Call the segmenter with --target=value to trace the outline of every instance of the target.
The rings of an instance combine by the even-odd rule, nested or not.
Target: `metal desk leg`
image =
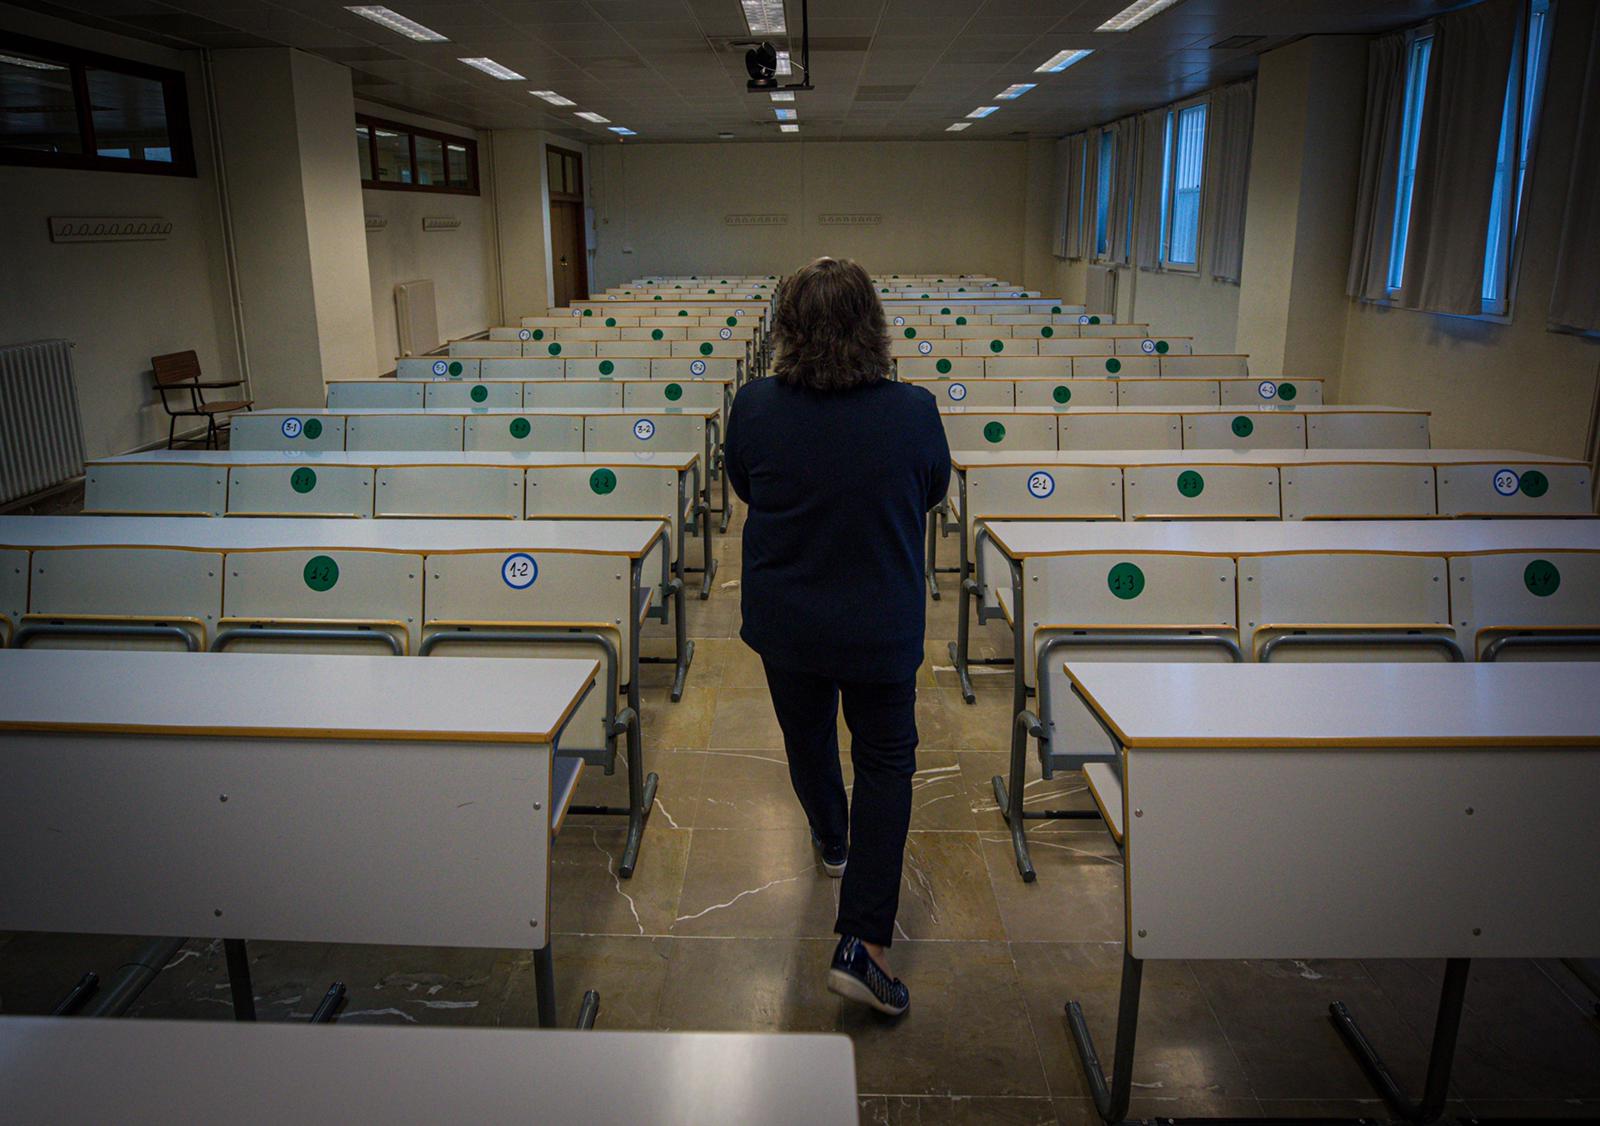
[[[224,948],[235,1019],[239,1021],[255,1021],[256,1017],[248,959],[246,939],[224,939]]]
[[[1402,1092],[1381,1056],[1362,1031],[1343,1002],[1335,1001],[1329,1007],[1331,1019],[1376,1089],[1393,1110],[1408,1121],[1422,1123],[1434,1122],[1442,1114],[1446,1100],[1470,967],[1470,959],[1454,958],[1447,961],[1430,1053],[1423,1098],[1420,1103],[1411,1101]]]
[[[1131,956],[1125,945],[1112,1077],[1109,1086],[1079,1003],[1071,1000],[1066,1007],[1066,1014],[1077,1050],[1080,1065],[1090,1089],[1098,1113],[1109,1126],[1122,1122],[1126,1117],[1130,1100],[1139,1003],[1142,981],[1142,961]]]

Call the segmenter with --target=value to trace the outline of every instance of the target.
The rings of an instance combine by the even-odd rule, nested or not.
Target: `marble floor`
[[[624,833],[613,820],[571,817],[557,842],[552,917],[562,1012],[572,1020],[584,988],[602,992],[601,1028],[843,1031],[855,1044],[863,1123],[1089,1123],[1097,1121],[1071,1047],[1062,1004],[1077,998],[1107,1051],[1114,1031],[1122,927],[1121,866],[1110,838],[1090,821],[1048,823],[1031,830],[1038,882],[1020,882],[988,780],[1004,766],[1011,682],[1007,672],[979,676],[977,705],[962,702],[943,645],[955,635],[956,600],[931,601],[918,711],[921,748],[893,965],[913,990],[912,1010],[896,1023],[842,1003],[823,988],[837,888],[816,862],[792,791],[759,662],[739,641],[738,523],[716,546],[721,565],[710,601],[690,603],[689,626],[698,646],[683,702],[668,702],[669,668],[645,670],[646,754],[662,782],[636,875],[624,882],[615,873]],[[1306,962],[1150,963],[1145,978],[1133,1112],[1138,1115],[1385,1115],[1326,1017],[1327,1003],[1340,998],[1352,1006],[1408,1088],[1419,1089],[1441,970],[1436,963]],[[1557,962],[1488,961],[1475,964],[1455,1073],[1453,1112],[1463,1116],[1600,1116],[1600,1024],[1591,995]],[[535,1006],[527,952],[342,947],[254,942],[249,949],[262,1019],[305,1019],[333,979],[350,987],[343,1023],[533,1025]],[[45,1012],[87,968],[107,975],[139,942],[99,936],[0,935],[0,1013]],[[229,1001],[221,943],[191,942],[138,1001],[133,1017],[226,1019]],[[1031,800],[1082,804],[1081,785],[1060,779],[1030,785]],[[587,776],[581,800],[619,800],[624,777]],[[979,651],[1009,652],[1009,636],[992,626],[976,634]],[[653,626],[647,650],[666,653],[669,632]]]

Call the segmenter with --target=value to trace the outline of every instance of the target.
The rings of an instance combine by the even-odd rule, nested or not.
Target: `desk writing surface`
[[[960,470],[1027,465],[1055,466],[1062,465],[1101,467],[1137,465],[1205,464],[1243,466],[1292,466],[1349,463],[1443,466],[1477,464],[1488,466],[1537,464],[1582,466],[1580,460],[1516,450],[1476,449],[1378,449],[1298,448],[1237,450],[1225,449],[1065,451],[952,450],[952,464]]]
[[[400,467],[452,467],[537,468],[636,465],[681,469],[692,467],[701,458],[697,451],[619,452],[377,451],[213,451],[188,449],[149,451],[90,461],[88,466],[138,464],[250,467],[347,466],[385,468]]]
[[[33,730],[187,734],[215,736],[512,743],[547,743],[557,733],[599,670],[595,659],[530,659],[459,658],[443,661],[360,656],[247,653],[167,653],[126,651],[0,650],[0,730]]]
[[[1131,664],[1067,661],[1067,675],[1128,749],[1204,747],[1502,747],[1579,746],[1600,748],[1600,703],[1594,663],[1437,663]]]
[[[0,546],[22,548],[133,546],[190,548],[223,551],[286,549],[375,550],[421,554],[479,551],[559,551],[639,557],[646,554],[666,529],[660,520],[554,520],[498,521],[464,519],[394,520],[128,516],[81,515],[0,517]]]
[[[1018,558],[1096,552],[1165,552],[1233,556],[1291,552],[1392,552],[1449,555],[1499,551],[1600,551],[1600,519],[1530,519],[1526,520],[1254,521],[1094,522],[1059,520],[1009,520],[985,522],[993,543],[1005,554]]]

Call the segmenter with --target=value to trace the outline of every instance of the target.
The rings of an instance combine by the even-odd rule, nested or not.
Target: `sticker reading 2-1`
[[[654,437],[656,428],[654,422],[648,419],[638,419],[633,427],[633,432],[636,438],[643,441],[647,441]]]
[[[538,566],[534,559],[526,553],[519,553],[508,555],[502,564],[501,573],[503,581],[512,589],[521,590],[529,588],[537,580]]]
[[[1053,477],[1049,472],[1041,470],[1031,473],[1027,480],[1027,487],[1030,494],[1037,499],[1045,499],[1051,496],[1055,490],[1055,482]]]

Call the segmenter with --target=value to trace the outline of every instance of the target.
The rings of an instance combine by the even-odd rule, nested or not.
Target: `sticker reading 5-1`
[[[643,441],[647,441],[654,437],[656,428],[654,422],[648,419],[640,419],[633,425],[633,432],[636,438]]]
[[[501,571],[503,581],[512,589],[523,590],[533,585],[538,576],[538,566],[534,559],[526,553],[515,553],[506,557],[502,564]]]
[[[303,569],[303,579],[308,588],[317,592],[326,592],[336,585],[339,577],[339,568],[335,560],[325,555],[317,555],[308,560]]]
[[[1040,470],[1032,473],[1027,480],[1027,487],[1030,494],[1037,499],[1045,499],[1051,496],[1055,490],[1055,481],[1049,472]]]

